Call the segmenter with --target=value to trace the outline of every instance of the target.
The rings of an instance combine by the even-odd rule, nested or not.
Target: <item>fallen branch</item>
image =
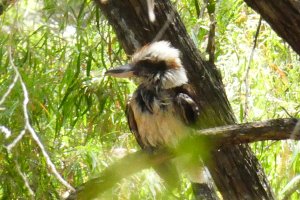
[[[206,141],[216,141],[215,145],[218,147],[225,145],[248,143],[267,140],[285,140],[287,139],[300,140],[300,120],[292,118],[290,119],[275,119],[263,122],[255,122],[214,128],[201,130],[195,133],[195,137],[200,138]],[[69,200],[76,199],[91,199],[97,197],[106,190],[112,187],[116,183],[122,179],[144,169],[158,165],[168,160],[172,159],[175,155],[169,151],[163,150],[151,155],[143,151],[139,151],[128,155],[119,160],[103,171],[100,176],[88,181],[77,188],[76,193],[72,193],[68,198]]]

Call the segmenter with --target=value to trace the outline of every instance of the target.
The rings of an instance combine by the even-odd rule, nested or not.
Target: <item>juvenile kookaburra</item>
[[[191,125],[195,123],[199,115],[199,110],[194,97],[194,92],[189,86],[186,72],[181,62],[179,50],[171,46],[169,42],[165,41],[159,41],[145,46],[139,50],[133,55],[130,63],[125,65],[108,70],[105,74],[121,78],[137,77],[140,81],[140,84],[128,102],[126,112],[130,129],[133,132],[138,143],[143,149],[150,150],[156,149],[162,147],[174,147],[180,139],[188,134],[192,131]]]

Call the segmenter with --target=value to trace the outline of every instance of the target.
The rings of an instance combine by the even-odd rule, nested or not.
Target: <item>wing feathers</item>
[[[190,85],[183,85],[183,86],[175,88],[175,93],[176,93],[174,101],[174,105],[177,112],[181,117],[182,120],[188,125],[192,125],[196,123],[198,118],[200,114],[199,108],[193,98],[195,97],[195,95],[193,91],[189,86]]]
[[[180,114],[181,117],[184,122],[188,125],[190,125],[195,124],[198,118],[199,114],[199,109],[198,107],[192,98],[186,94],[182,93],[180,93],[176,96],[175,101],[176,104],[175,108],[178,114]]]
[[[140,135],[138,131],[138,129],[134,115],[133,111],[130,104],[130,100],[127,104],[126,109],[126,115],[128,123],[130,130],[134,135],[136,139],[136,140],[143,150],[145,147],[145,146],[142,141]]]

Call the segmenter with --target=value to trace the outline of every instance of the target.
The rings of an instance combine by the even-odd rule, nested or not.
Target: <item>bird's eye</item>
[[[136,62],[135,68],[136,66],[136,70],[139,74],[142,73],[150,73],[152,66],[153,68],[153,62],[152,64],[151,60],[147,60],[149,59],[145,60],[142,60],[137,63]]]
[[[163,71],[167,69],[167,65],[165,61],[161,61],[146,59],[144,60],[142,60],[137,63],[136,66],[139,67],[150,69],[152,72],[152,70],[159,71]]]
[[[136,63],[135,66],[134,74],[139,77],[151,77],[155,75],[164,73],[167,69],[167,66],[165,61],[154,61],[149,59],[145,59]]]
[[[138,65],[146,67],[150,66],[152,66],[150,65],[154,63],[149,59],[146,59],[142,60],[137,63]]]

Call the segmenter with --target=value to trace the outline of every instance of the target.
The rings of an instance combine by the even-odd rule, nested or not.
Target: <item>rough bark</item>
[[[248,143],[251,142],[269,140],[282,140],[287,139],[300,140],[300,120],[291,118],[293,119],[276,119],[263,122],[255,122],[235,125],[231,125],[201,130],[196,133],[196,137],[201,137],[201,140],[218,140],[220,146],[230,144]],[[143,169],[156,166],[175,157],[174,151],[162,150],[153,155],[140,151],[127,155],[110,166],[102,172],[100,176],[88,181],[77,188],[76,192],[68,197],[69,200],[74,199],[90,199],[95,198],[103,192],[111,187],[123,178],[125,178]],[[282,192],[282,200],[289,196],[299,184],[300,176],[291,181]],[[133,166],[131,163],[137,163]]]
[[[225,94],[220,74],[216,67],[202,59],[197,49],[188,35],[184,26],[178,14],[169,1],[156,1],[155,7],[156,21],[152,24],[148,19],[146,1],[142,0],[124,0],[104,1],[96,0],[99,6],[114,29],[120,42],[124,48],[127,54],[131,54],[138,48],[152,41],[166,24],[168,25],[165,32],[160,39],[168,40],[176,47],[181,50],[183,63],[187,71],[189,79],[196,89],[198,105],[201,111],[201,116],[199,122],[199,128],[207,128],[236,123],[232,110]],[[267,179],[257,160],[247,145],[240,145],[236,146],[224,147],[220,149],[213,151],[211,161],[207,164],[215,182],[224,199],[236,200],[247,199],[273,199],[273,194],[269,186]]]
[[[277,1],[269,0],[244,0],[247,4],[261,15],[263,19],[267,21],[275,32],[281,37],[300,55],[300,0],[275,0]]]
[[[219,127],[201,130],[197,132],[197,136],[202,137],[208,137],[212,140],[216,140],[219,141],[217,145],[221,146],[226,145],[238,144],[249,143],[258,141],[273,140],[284,140],[289,139],[300,140],[300,120],[292,118],[290,119],[275,119],[262,122],[256,122],[225,126],[223,127]]]

